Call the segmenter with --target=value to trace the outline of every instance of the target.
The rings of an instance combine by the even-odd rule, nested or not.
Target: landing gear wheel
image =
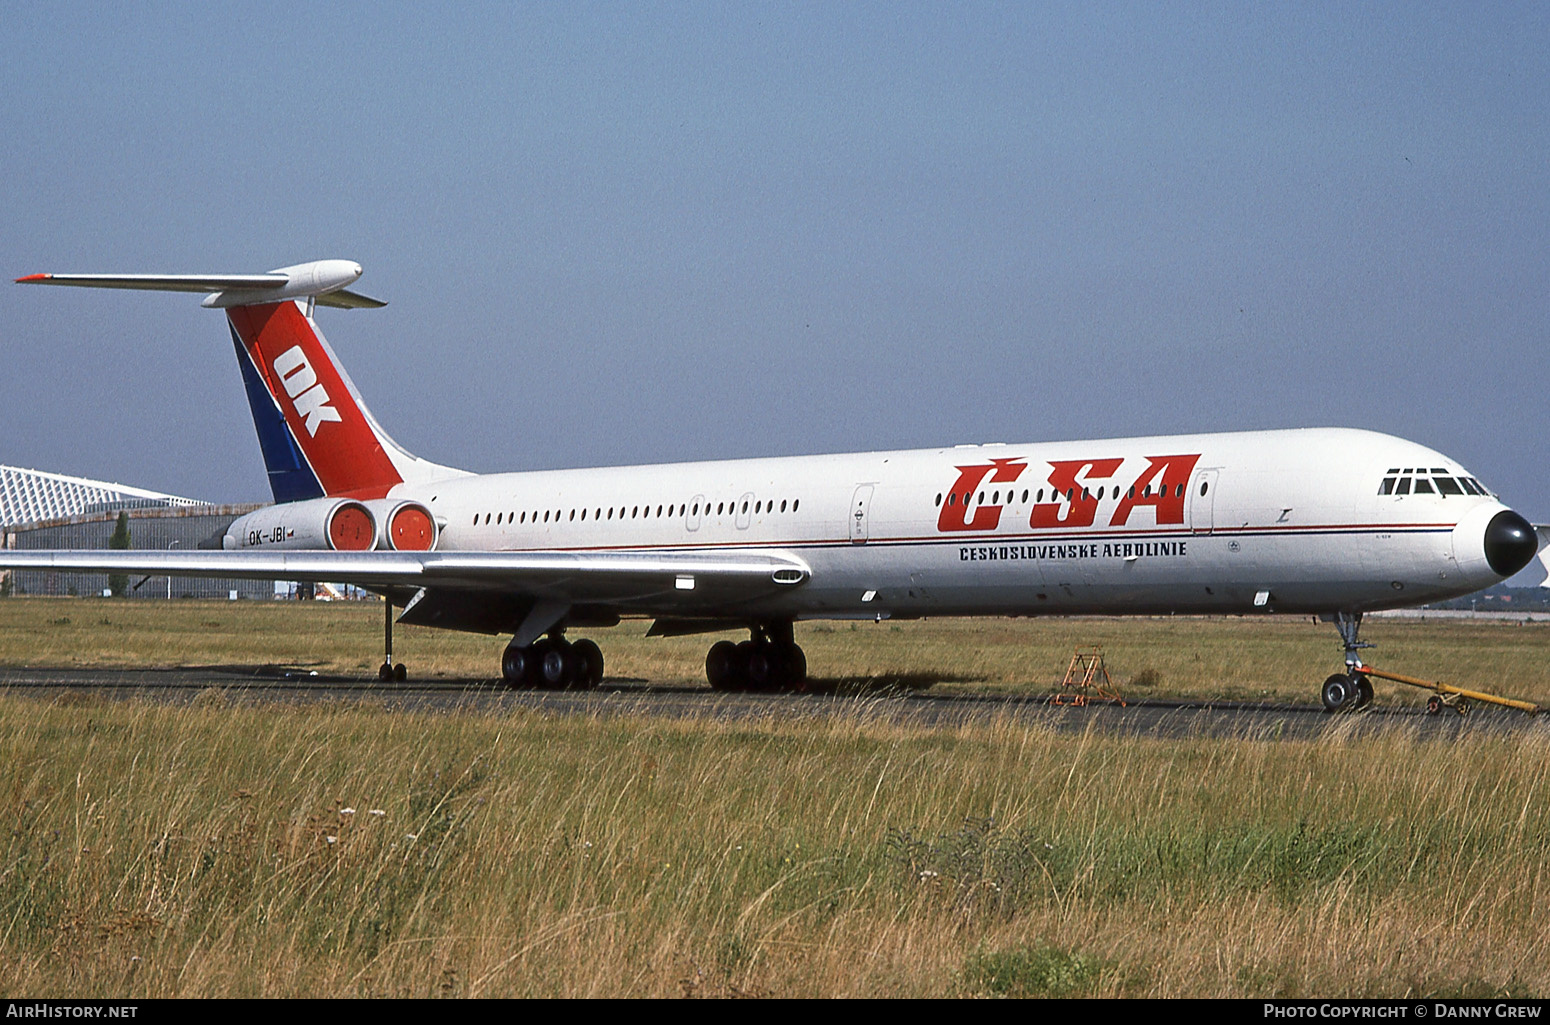
[[[1427,699],[1425,710],[1425,714],[1434,716],[1440,713],[1444,705],[1442,700],[1439,696],[1433,695]]]
[[[1369,676],[1357,672],[1353,677],[1355,684],[1356,696],[1353,708],[1364,708],[1371,704],[1375,695],[1374,689]]]
[[[746,669],[745,673],[749,689],[762,692],[780,690],[785,678],[785,660],[780,647],[769,641],[752,642],[747,654]]]
[[[799,692],[804,692],[808,690],[807,665],[805,654],[799,646],[794,643],[788,646],[786,654],[787,668],[787,677],[786,684],[789,689]]]
[[[1470,709],[1470,705],[1462,699],[1459,699],[1454,706],[1455,711],[1462,716],[1467,715]]]
[[[565,641],[546,638],[535,643],[532,649],[536,664],[536,676],[540,687],[545,689],[560,690],[568,687],[576,676],[576,661],[571,652],[571,646]]]
[[[394,671],[392,665],[387,662],[379,666],[378,673],[378,678],[380,682],[392,682]]]
[[[707,654],[706,663],[707,680],[713,690],[726,691],[737,689],[737,646],[734,642],[722,640],[713,645]]]
[[[533,686],[535,662],[531,648],[508,646],[503,653],[502,662],[502,676],[505,683],[512,688],[524,688]]]
[[[1353,689],[1349,677],[1343,674],[1335,674],[1327,678],[1321,690],[1321,702],[1326,713],[1333,713],[1345,707],[1351,700],[1353,696]]]
[[[575,686],[579,689],[595,689],[602,681],[604,670],[604,661],[602,652],[596,643],[588,639],[582,639],[571,645],[571,656],[576,663]]]
[[[391,676],[395,682],[405,682],[407,679],[407,669],[404,663],[398,663],[392,667]]]

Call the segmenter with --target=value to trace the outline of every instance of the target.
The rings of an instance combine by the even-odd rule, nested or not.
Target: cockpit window
[[[1414,490],[1416,494],[1431,494],[1435,492],[1430,481],[1425,477],[1418,477],[1415,479]]]
[[[1411,487],[1411,478],[1407,477],[1403,477],[1398,480],[1394,493],[1398,495],[1406,495],[1410,493]]]
[[[1465,492],[1452,477],[1434,477],[1434,482],[1439,493],[1443,495],[1463,495]]]
[[[1392,477],[1387,477],[1381,482],[1379,493],[1381,495],[1393,495],[1396,478]]]

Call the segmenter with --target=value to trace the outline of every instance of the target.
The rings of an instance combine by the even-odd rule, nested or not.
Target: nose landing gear
[[[1382,670],[1362,663],[1357,651],[1375,646],[1358,640],[1361,613],[1337,613],[1320,617],[1335,623],[1344,643],[1347,673],[1329,676],[1321,689],[1321,702],[1326,712],[1360,709],[1373,701],[1372,677],[1376,677],[1433,691],[1426,704],[1426,714],[1437,715],[1446,707],[1462,715],[1468,714],[1471,700],[1511,708],[1536,716],[1540,710],[1535,704]]]
[[[1346,673],[1328,676],[1321,689],[1321,704],[1326,712],[1364,708],[1373,701],[1374,692],[1368,669],[1361,661],[1358,651],[1375,646],[1371,643],[1359,641],[1359,631],[1362,617],[1360,613],[1337,612],[1320,618],[1335,624],[1342,638],[1345,656]]]

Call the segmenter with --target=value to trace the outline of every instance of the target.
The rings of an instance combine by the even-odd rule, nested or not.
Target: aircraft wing
[[[801,560],[783,553],[729,554],[690,552],[457,552],[343,551],[9,550],[0,552],[0,568],[29,571],[113,573],[352,583],[368,587],[405,587],[499,592],[576,602],[628,603],[677,594],[685,607],[702,604],[707,600],[749,600],[807,581],[811,569]]]

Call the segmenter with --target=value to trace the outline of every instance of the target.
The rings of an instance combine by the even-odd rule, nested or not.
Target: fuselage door
[[[751,510],[753,503],[753,494],[749,492],[741,496],[736,507],[735,527],[740,530],[745,530],[750,526],[752,514]]]
[[[1209,534],[1214,532],[1214,506],[1217,487],[1218,469],[1203,469],[1196,472],[1190,485],[1189,500],[1189,511],[1191,531],[1196,534]]]
[[[865,544],[869,538],[868,510],[874,488],[874,484],[863,484],[856,488],[850,509],[850,540],[855,544]]]
[[[703,495],[695,495],[685,512],[685,526],[687,531],[697,531],[701,523],[702,506],[705,505],[705,499]]]

